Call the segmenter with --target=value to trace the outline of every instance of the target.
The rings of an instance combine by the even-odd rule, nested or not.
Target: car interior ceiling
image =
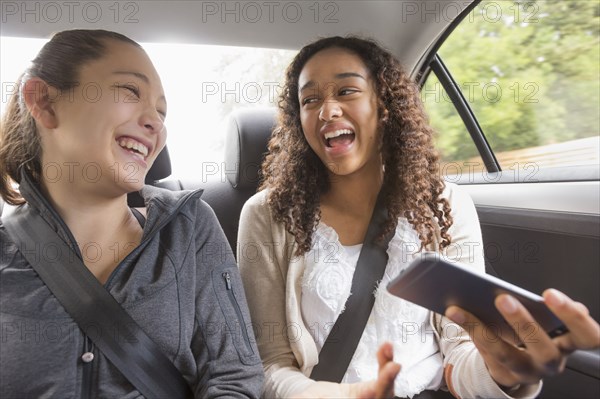
[[[470,7],[474,0],[452,2],[448,7],[444,1],[420,0],[399,0],[395,1],[348,1],[338,8],[335,18],[325,23],[311,23],[309,30],[305,23],[290,23],[280,18],[271,19],[265,18],[247,23],[217,15],[207,17],[207,5],[214,2],[176,1],[167,2],[153,1],[144,2],[137,15],[142,23],[132,23],[108,21],[112,29],[124,34],[141,43],[182,43],[271,48],[296,50],[317,38],[336,35],[358,34],[375,39],[393,53],[402,63],[408,71],[413,71],[430,48],[454,21],[459,14]],[[51,23],[25,24],[18,18],[8,18],[2,24],[2,36],[48,38],[55,32],[77,28],[67,17]],[[240,35],[240,29],[247,29],[245,33]],[[91,29],[99,24],[88,24]],[[169,12],[164,11],[167,3]],[[35,3],[25,1],[21,3]]]

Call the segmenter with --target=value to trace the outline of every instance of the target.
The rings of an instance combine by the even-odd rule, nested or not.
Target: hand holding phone
[[[544,292],[545,299],[535,294],[495,277],[475,272],[471,267],[442,261],[439,254],[430,253],[416,260],[396,278],[388,284],[388,290],[393,294],[444,315],[450,305],[462,308],[465,312],[451,310],[447,315],[467,331],[485,363],[490,376],[502,387],[526,386],[536,383],[542,378],[562,372],[568,354],[579,349],[595,349],[600,347],[600,326],[590,315],[586,307],[557,291]],[[496,297],[503,294],[508,294],[520,303],[514,313],[505,308],[507,297],[497,302]],[[503,313],[512,324],[508,324],[495,306],[496,302],[503,308]],[[501,339],[495,339],[493,332],[501,334]],[[539,332],[541,327],[548,335]],[[490,326],[494,330],[490,335]]]
[[[494,301],[497,296],[504,293],[512,296],[523,304],[543,330],[547,332],[550,337],[561,335],[568,331],[564,325],[548,308],[545,304],[542,297],[512,284],[492,276],[475,272],[467,266],[457,263],[451,263],[442,259],[440,254],[434,253],[425,253],[417,259],[397,277],[388,284],[387,289],[392,294],[443,315],[447,308],[454,305],[459,307],[471,313],[488,326],[499,331],[512,331],[515,326],[509,326],[496,308]],[[519,342],[513,331],[514,342]]]

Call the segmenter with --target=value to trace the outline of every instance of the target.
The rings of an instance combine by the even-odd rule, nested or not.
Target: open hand
[[[364,382],[350,385],[350,397],[355,398],[369,399],[374,398],[378,399],[383,398],[394,398],[394,381],[401,368],[399,364],[393,362],[393,346],[388,342],[381,345],[377,353],[379,368],[378,376],[377,380]]]
[[[342,384],[327,382],[318,382],[305,391],[295,397],[296,399],[303,398],[352,398],[373,399],[394,398],[394,382],[396,377],[400,370],[400,365],[393,362],[393,349],[391,343],[384,343],[380,347],[377,353],[377,357],[379,368],[377,380],[363,382],[351,384]]]

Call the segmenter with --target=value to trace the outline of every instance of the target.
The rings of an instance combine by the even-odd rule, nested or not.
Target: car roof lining
[[[74,9],[72,21],[65,15],[56,22],[46,18],[40,18],[38,23],[33,23],[34,15],[3,15],[1,36],[47,38],[57,31],[81,28],[113,30],[125,34],[140,42],[157,43],[183,43],[290,49],[295,50],[320,37],[353,34],[374,38],[398,57],[408,71],[413,71],[426,52],[452,22],[473,1],[416,0],[319,2],[320,13],[316,24],[314,12],[309,14],[309,6],[315,2],[275,1],[271,19],[264,2],[250,2],[263,8],[263,16],[256,21],[249,19],[250,12],[243,9],[249,3],[229,2],[232,12],[227,14],[225,9],[206,9],[210,6],[221,8],[223,2],[179,1],[154,1],[136,2],[138,8],[134,16],[136,23],[127,22],[123,9],[117,22],[106,7],[99,22],[86,22],[80,15],[86,4],[95,2],[78,2],[81,6],[80,14]],[[297,23],[284,19],[282,9],[299,7],[305,13]],[[20,6],[32,11],[41,5],[36,1],[22,1]],[[329,15],[329,22],[324,22]]]

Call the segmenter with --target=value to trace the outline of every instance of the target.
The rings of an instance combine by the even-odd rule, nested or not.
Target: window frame
[[[456,82],[452,77],[440,56],[437,53],[429,65],[430,70],[426,77],[433,72],[448,95],[455,109],[463,122],[479,153],[488,173],[494,173],[502,171],[501,167],[497,160],[487,139],[474,113]],[[422,82],[425,84],[426,79]]]

